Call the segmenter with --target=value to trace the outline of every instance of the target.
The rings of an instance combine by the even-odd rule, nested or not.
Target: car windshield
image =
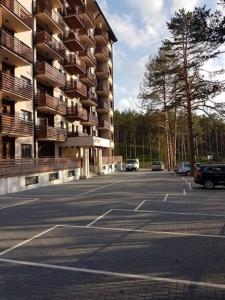
[[[152,163],[154,164],[152,165],[161,165],[161,162],[156,161]]]
[[[136,160],[132,159],[134,160],[130,159],[132,160],[127,160],[127,164],[135,164],[136,162]]]
[[[184,163],[184,167],[188,167],[189,168],[190,167],[190,163]]]

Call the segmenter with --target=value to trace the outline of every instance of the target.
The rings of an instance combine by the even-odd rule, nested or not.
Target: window
[[[49,176],[49,181],[53,181],[59,179],[59,173],[57,172],[55,173],[50,173]]]
[[[60,101],[63,101],[63,97],[64,96],[60,95]]]
[[[74,177],[75,175],[75,170],[72,170],[68,171],[68,177]]]
[[[64,129],[64,122],[63,121],[59,122],[61,123],[61,129]]]
[[[21,157],[24,158],[32,158],[32,145],[28,144],[22,144],[21,147]]]
[[[39,183],[39,181],[38,176],[32,176],[30,177],[25,177],[25,186],[31,185]]]
[[[31,112],[23,110],[21,110],[21,118],[25,121],[31,121]]]

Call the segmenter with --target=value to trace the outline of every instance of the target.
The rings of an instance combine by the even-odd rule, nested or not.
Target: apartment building
[[[107,172],[113,169],[116,162],[121,159],[114,156],[113,97],[113,44],[117,40],[97,2],[92,0],[0,0],[1,29],[0,42],[0,155],[1,163],[33,159],[39,160],[44,159],[47,164],[53,157],[59,161],[65,159],[73,161],[80,160],[80,176],[87,177],[93,172],[98,173]]]

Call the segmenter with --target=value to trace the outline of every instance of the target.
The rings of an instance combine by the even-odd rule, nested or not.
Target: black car
[[[203,185],[205,189],[210,190],[214,189],[216,185],[217,186],[220,185],[225,186],[225,165],[220,164],[222,165],[217,164],[219,165],[214,165],[202,166],[196,171],[194,179],[194,182],[198,184]]]

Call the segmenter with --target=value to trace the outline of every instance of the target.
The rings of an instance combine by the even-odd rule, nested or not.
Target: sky
[[[114,44],[114,93],[115,109],[122,111],[131,109],[138,110],[139,104],[137,98],[139,87],[142,82],[145,70],[145,65],[149,57],[155,55],[161,43],[168,35],[166,24],[177,10],[184,8],[191,11],[194,7],[206,5],[206,7],[214,10],[218,8],[222,11],[222,7],[217,4],[218,0],[130,0],[97,0],[107,18],[114,32],[118,39],[118,42]],[[210,62],[209,69],[214,69]],[[217,65],[221,66],[221,62],[218,60]],[[223,11],[225,14],[225,9]]]

